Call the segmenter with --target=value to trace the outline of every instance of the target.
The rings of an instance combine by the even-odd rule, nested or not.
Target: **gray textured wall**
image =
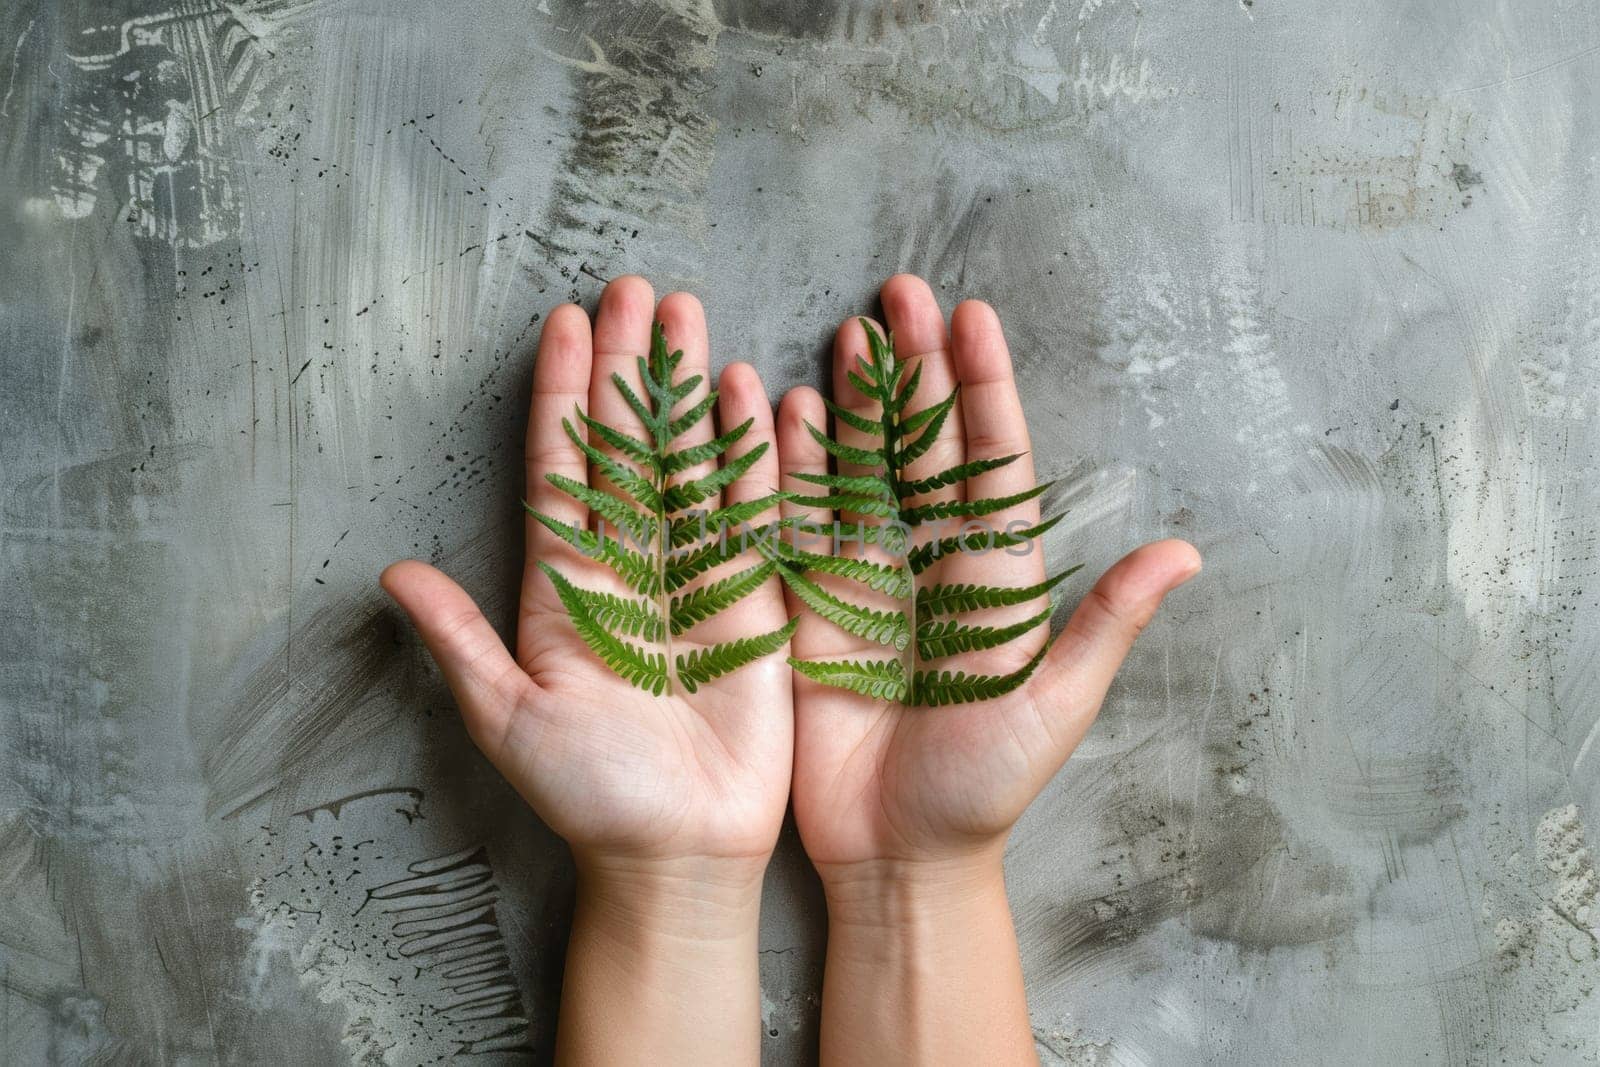
[[[1593,1062],[1600,1054],[1597,878],[1584,833],[1600,802],[1595,468],[1600,434],[1600,10],[1579,0],[1224,0],[790,5],[777,0],[571,4],[553,0],[19,2],[0,5],[0,1061],[424,1063],[463,1050],[550,1049],[571,879],[563,850],[469,747],[435,671],[374,584],[381,563],[412,553],[440,562],[508,621],[518,564],[520,434],[540,313],[627,270],[705,298],[716,360],[754,359],[774,389],[821,378],[827,337],[894,270],[920,271],[946,299],[988,298],[1008,322],[1042,469],[1072,513],[1047,550],[1094,571],[1136,542],[1171,533],[1197,542],[1209,565],[1141,641],[1093,734],[1015,832],[1009,863],[1040,1051],[1046,1063]],[[769,878],[762,967],[769,1059],[799,1063],[815,1049],[822,913],[792,835]]]

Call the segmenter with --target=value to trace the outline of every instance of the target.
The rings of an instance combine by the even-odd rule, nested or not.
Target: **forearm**
[[[641,1063],[754,1064],[759,1060],[760,1028],[757,942],[761,872],[687,864],[668,869],[587,870],[580,862],[578,896],[567,954],[557,1042],[557,1062],[572,1065],[621,1065]]]
[[[998,854],[976,863],[886,861],[825,872],[829,912],[829,935],[824,982],[821,1058],[823,1065],[874,1064],[889,1062],[971,1064],[1036,1064],[1017,945]]]

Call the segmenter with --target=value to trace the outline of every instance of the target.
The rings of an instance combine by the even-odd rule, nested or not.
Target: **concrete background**
[[[1600,392],[1600,10],[1579,0],[1278,0],[835,3],[506,0],[163,0],[119,4],[22,0],[0,9],[0,1062],[422,1063],[463,1053],[548,1055],[572,883],[564,850],[474,753],[426,656],[374,584],[381,564],[412,553],[441,563],[507,622],[518,565],[520,441],[539,315],[630,270],[704,297],[717,361],[754,359],[774,389],[821,378],[827,337],[897,269],[923,273],[945,300],[988,298],[1008,322],[1044,477],[1064,479],[1050,558],[1100,568],[1133,544],[1168,533],[1193,539],[1209,563],[1139,644],[1098,726],[1014,834],[1009,869],[1040,1053],[1046,1063],[1584,1063],[1600,1057],[1595,866],[1584,836],[1600,800],[1596,527]],[[769,1061],[800,1064],[814,1053],[823,915],[792,834],[770,877],[761,962]]]

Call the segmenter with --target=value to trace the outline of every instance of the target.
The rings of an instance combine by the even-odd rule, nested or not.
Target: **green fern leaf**
[[[699,623],[723,611],[758,588],[774,572],[775,564],[770,561],[763,562],[695,590],[681,597],[673,597],[670,607],[670,624],[673,635],[680,635]]]
[[[629,494],[642,506],[653,513],[663,510],[660,490],[649,480],[625,464],[603,453],[581,437],[568,419],[563,419],[562,425],[570,439],[599,471],[618,488]]]
[[[593,434],[635,462],[654,470],[659,466],[660,460],[650,446],[589,416],[580,409],[576,413],[578,417]]]
[[[687,692],[695,693],[699,686],[779,650],[788,642],[798,624],[798,619],[792,619],[776,631],[754,637],[740,639],[677,657],[677,674]]]
[[[752,420],[701,444],[670,450],[673,442],[708,417],[718,398],[713,390],[675,418],[671,412],[705,384],[700,374],[673,382],[683,351],[668,351],[661,325],[655,324],[648,355],[637,360],[643,395],[618,374],[611,383],[648,432],[648,443],[577,410],[577,421],[563,420],[563,428],[576,449],[616,492],[556,473],[546,475],[551,484],[581,502],[639,549],[624,546],[624,538],[563,523],[526,505],[537,521],[583,554],[609,565],[642,600],[581,588],[541,560],[578,635],[613,672],[654,695],[672,691],[675,681],[691,694],[702,684],[781,648],[794,627],[674,657],[672,639],[738,602],[769,580],[777,564],[766,560],[691,592],[673,596],[705,572],[741,556],[750,548],[743,535],[747,525],[786,498],[775,492],[754,500],[691,514],[693,507],[712,499],[749,472],[769,447],[763,442],[731,462],[724,455],[754,425]],[[670,485],[673,476],[718,460],[715,470],[704,476]],[[775,538],[783,519],[750,530],[753,537]],[[641,648],[624,637],[660,644],[659,652]],[[597,445],[608,445],[617,455],[604,453]],[[577,431],[576,423],[587,428],[589,439]]]
[[[593,488],[561,474],[552,472],[546,474],[547,481],[587,506],[611,524],[613,528],[627,534],[636,545],[644,545],[654,538],[656,524],[653,518],[636,512],[624,501],[610,494]]]
[[[753,424],[753,418],[711,441],[667,454],[662,461],[662,469],[670,475],[719,457],[733,444],[743,437]]]
[[[672,420],[667,425],[667,439],[675,439],[697,424],[708,415],[718,400],[719,394],[712,390],[709,394],[679,417]]]
[[[647,428],[651,430],[659,446],[664,441],[664,431],[649,405],[637,395],[626,380],[619,374],[614,372],[611,377],[613,385],[623,397],[625,401]]]
[[[903,566],[874,562],[856,557],[825,555],[785,548],[781,559],[786,566],[805,572],[824,573],[853,580],[892,597],[901,598],[908,596],[911,590],[911,577]]]
[[[904,613],[867,608],[852,604],[830,593],[803,576],[787,568],[781,568],[778,573],[800,601],[826,620],[856,636],[903,650],[911,639],[909,623]]]
[[[1018,453],[991,459],[972,461],[958,465],[931,476],[903,484],[902,491],[907,496],[916,496],[955,484],[970,478],[1005,466],[1021,458],[1022,454]]]
[[[597,559],[612,568],[627,585],[642,596],[652,597],[661,594],[662,578],[649,556],[624,548],[616,537],[601,537],[592,531],[575,527],[536,510],[525,504],[525,508],[538,521],[553,533],[588,557]]]
[[[694,507],[720,492],[746,473],[765,453],[769,447],[766,442],[761,442],[749,451],[704,477],[669,487],[662,498],[667,511],[678,511]]]
[[[1011,606],[1028,602],[1048,593],[1063,581],[1082,568],[1078,564],[1036,585],[1017,588],[1000,588],[969,584],[934,585],[917,591],[916,612],[919,620],[942,614],[951,614]]]
[[[724,538],[717,537],[715,533],[705,542],[669,556],[664,573],[664,586],[668,592],[675,592],[703,574],[721,564],[737,559],[746,551],[757,548],[761,542],[774,536],[773,523],[750,528],[748,538],[740,532],[731,532]]]
[[[791,493],[790,501],[796,505],[891,518],[899,515],[899,509],[894,503],[875,496],[867,496],[840,493],[822,496],[811,496]]]
[[[1008,643],[1049,620],[1054,610],[1052,606],[1029,618],[1007,626],[978,626],[964,625],[953,620],[923,623],[917,627],[916,638],[919,658],[932,660],[967,652],[987,650]]]
[[[936,671],[916,672],[912,682],[912,703],[933,707],[991,699],[1012,692],[1027,682],[1042,661],[1048,648],[1048,643],[1027,663],[1016,671],[1003,675],[969,675],[963,672]]]
[[[795,671],[805,677],[829,686],[847,689],[877,699],[899,701],[905,698],[907,686],[903,667],[899,660],[823,661],[806,661],[791,657],[787,660]]]
[[[636,600],[608,593],[575,587],[577,592],[596,621],[610,631],[652,642],[660,641],[665,632],[653,601]]]
[[[612,634],[593,613],[582,591],[548,564],[541,561],[538,565],[551,581],[579,636],[610,669],[626,680],[659,696],[668,684],[665,657],[659,653],[647,653]]]
[[[873,496],[892,501],[895,499],[895,490],[881,475],[875,474],[856,476],[822,473],[796,472],[791,475],[797,480],[827,487],[844,492],[864,496]]]
[[[900,512],[900,519],[910,525],[956,517],[980,517],[1001,511],[1036,498],[1048,490],[1053,483],[1046,482],[1035,486],[1028,490],[1000,498],[987,498],[969,501],[938,501],[905,509]]]
[[[824,403],[827,409],[840,421],[858,431],[869,435],[883,437],[883,428],[879,423],[856,414],[844,408],[833,401],[824,399]]]
[[[923,360],[897,361],[892,340],[863,319],[871,359],[859,355],[845,378],[855,390],[879,405],[878,421],[829,401],[836,425],[881,440],[881,447],[873,449],[844,444],[807,424],[808,433],[840,464],[862,467],[860,472],[803,474],[800,479],[828,490],[814,495],[792,494],[790,499],[801,506],[866,516],[859,521],[834,522],[834,537],[905,554],[902,564],[887,564],[851,554],[763,548],[763,554],[780,562],[778,574],[806,608],[851,634],[894,646],[903,655],[895,661],[790,662],[802,676],[873,697],[931,706],[993,698],[1023,685],[1040,659],[1009,675],[982,675],[918,668],[919,662],[1002,647],[1049,620],[1050,607],[1027,619],[1007,625],[969,624],[954,618],[935,622],[935,616],[1020,604],[1048,594],[1066,575],[1022,589],[968,584],[919,588],[916,578],[949,554],[1015,548],[1041,536],[1059,522],[1059,516],[1025,529],[966,531],[910,547],[905,544],[910,528],[937,520],[989,516],[1042,496],[1048,483],[1003,496],[913,504],[913,499],[1015,463],[1021,454],[967,461],[930,475],[908,480],[905,471],[933,449],[957,405],[961,388],[907,416],[922,379]],[[905,612],[857,604],[811,581],[810,574],[839,577],[908,604]],[[908,620],[913,614],[918,622],[913,636]]]
[[[941,558],[956,552],[981,552],[1014,547],[1041,536],[1056,525],[1065,516],[1056,516],[1033,527],[1011,533],[1004,531],[982,531],[942,538],[917,547],[908,554],[908,562],[914,575],[920,574]]]
[[[804,424],[811,437],[830,454],[840,461],[865,466],[881,466],[883,462],[883,453],[841,444],[833,440],[808,422]]]
[[[896,463],[901,468],[908,468],[929,451],[936,442],[959,396],[959,385],[946,399],[909,417],[903,424],[902,433],[907,435],[921,431],[920,436],[903,446],[896,457]]]
[[[910,376],[900,387],[899,391],[890,407],[891,414],[900,414],[912,399],[920,383],[923,366],[922,362],[918,361]]]
[[[675,548],[718,536],[720,531],[726,531],[729,538],[737,539],[745,526],[750,520],[788,499],[788,493],[776,492],[749,501],[741,502],[711,510],[691,511],[689,515],[671,520],[670,528],[670,545]],[[760,528],[770,534],[772,523]]]

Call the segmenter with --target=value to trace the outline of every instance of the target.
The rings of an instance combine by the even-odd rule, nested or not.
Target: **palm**
[[[1177,541],[1142,548],[1106,575],[1075,616],[1062,640],[1023,687],[991,700],[936,708],[909,707],[796,677],[794,807],[807,851],[818,864],[931,855],[1003,833],[1061,764],[1088,727],[1121,656],[1104,654],[1121,639],[1123,653],[1154,604],[1143,590],[1192,570],[1193,550]],[[921,363],[921,384],[912,411],[936,401],[961,384],[960,414],[944,423],[938,442],[905,473],[919,479],[965,462],[1030,451],[1025,422],[998,322],[986,306],[970,302],[957,308],[948,330],[930,290],[918,279],[900,276],[885,284],[882,301],[902,359]],[[916,578],[918,588],[959,583],[1026,588],[1045,580],[1044,560],[1037,550],[1016,556],[1003,551],[949,554]],[[785,399],[778,436],[786,475],[826,471],[827,456],[802,428],[802,420],[822,425],[822,400],[808,390],[795,390]],[[1042,649],[1049,632],[1042,624],[1000,647],[939,660],[936,668],[999,676],[1023,667]],[[881,657],[883,650],[808,614],[793,639],[795,657],[814,661]],[[916,499],[916,503],[1008,496],[1033,486],[1032,463],[1025,458]],[[866,346],[865,332],[851,319],[836,337],[834,400],[853,414],[876,420],[879,407],[850,384],[846,372]],[[1042,597],[1031,603],[983,612],[985,625],[1007,625],[1036,615],[1045,603]],[[1040,519],[1036,500],[985,518],[997,530],[1014,521],[1033,527]],[[835,428],[840,442],[871,448],[869,439],[840,422]],[[797,508],[794,516],[828,528],[836,516]],[[783,488],[803,491],[804,483],[790,480]]]
[[[780,656],[768,657],[689,693],[655,697],[611,674],[574,631],[547,581],[529,580],[520,630],[527,635],[521,663],[542,694],[518,707],[497,761],[556,831],[569,839],[633,851],[665,848],[754,856],[769,849],[773,821],[784,809],[790,758],[789,669]],[[685,651],[772,629],[787,617],[776,581],[693,630],[693,641],[675,641],[674,649]],[[590,588],[622,591],[612,572],[562,546],[551,553],[572,579]]]
[[[629,592],[606,565],[584,555],[530,516],[515,660],[455,583],[421,563],[395,564],[384,583],[413,617],[450,682],[474,740],[554,830],[580,850],[634,857],[762,856],[772,848],[786,805],[793,746],[789,670],[780,652],[688,691],[680,684],[658,697],[614,675],[580,637],[541,562],[583,588],[620,594]],[[574,408],[634,437],[644,436],[636,417],[610,381],[615,372],[639,389],[637,358],[649,350],[651,324],[658,316],[673,347],[684,350],[678,378],[708,374],[707,330],[699,304],[683,293],[667,297],[657,310],[647,282],[623,277],[607,287],[593,329],[581,309],[564,305],[548,317],[541,337],[527,447],[527,500],[566,528],[597,529],[597,520],[582,503],[551,485],[549,474],[604,492],[614,489],[567,437],[561,421],[574,420]],[[772,578],[728,609],[672,639],[672,655],[782,627],[787,617],[777,580]],[[759,380],[747,365],[733,365],[722,376],[717,415],[723,428],[754,420],[737,451],[743,454],[772,440],[772,414]],[[704,508],[755,498],[776,487],[777,457],[771,450]],[[708,418],[675,443],[699,444],[713,436]],[[682,478],[702,476],[714,463],[681,471]],[[702,384],[685,406],[705,396]],[[609,446],[589,441],[615,459]]]

